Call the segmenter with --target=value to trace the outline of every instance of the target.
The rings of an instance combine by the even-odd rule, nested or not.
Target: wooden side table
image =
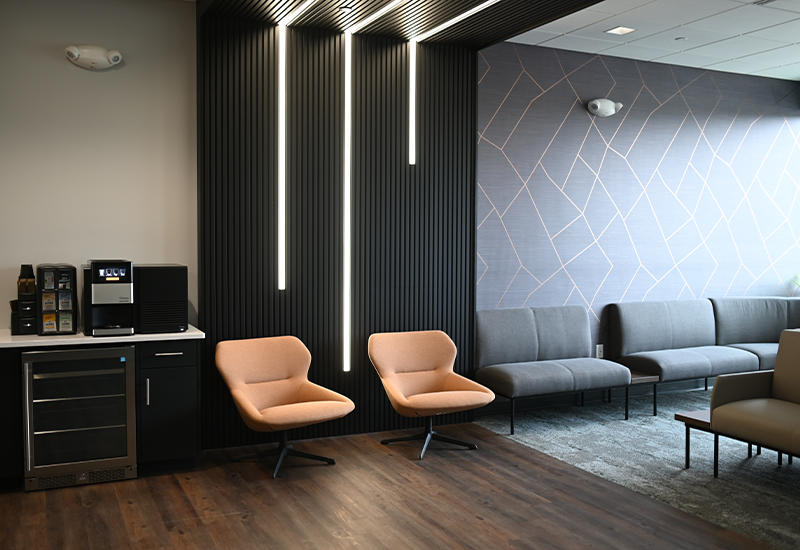
[[[685,466],[688,470],[690,466],[690,432],[691,428],[697,429],[708,433],[712,433],[710,427],[710,410],[702,410],[675,414],[675,419],[684,423],[686,432],[685,439]]]

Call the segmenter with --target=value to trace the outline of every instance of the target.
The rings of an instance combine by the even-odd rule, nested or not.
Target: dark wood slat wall
[[[357,409],[346,418],[294,431],[289,437],[307,438],[395,429],[421,425],[394,413],[366,353],[369,334],[380,331],[441,329],[450,334],[459,348],[456,371],[469,374],[474,310],[474,217],[475,53],[469,49],[423,45],[418,56],[418,164],[408,166],[408,43],[392,39],[361,36],[353,37],[353,308],[352,371],[342,369],[342,244],[344,36],[319,30],[291,28],[288,35],[287,176],[287,291],[277,291],[277,28],[258,23],[226,20],[205,16],[200,23],[199,67],[200,145],[199,156],[200,328],[206,332],[202,373],[202,448],[215,448],[275,441],[272,435],[251,433],[242,423],[212,358],[219,340],[290,334],[300,337],[313,355],[310,379],[353,398]],[[447,423],[471,420],[471,412],[439,418]]]
[[[198,30],[198,102],[199,140],[198,159],[199,281],[200,295],[199,324],[207,334],[203,347],[202,374],[202,445],[239,439],[244,433],[226,387],[216,370],[213,357],[216,342],[223,339],[251,337],[263,334],[269,322],[264,312],[281,311],[284,305],[270,289],[276,286],[276,256],[269,251],[274,250],[277,232],[276,206],[277,202],[277,150],[274,146],[277,134],[277,29],[262,23],[208,18],[202,18]]]

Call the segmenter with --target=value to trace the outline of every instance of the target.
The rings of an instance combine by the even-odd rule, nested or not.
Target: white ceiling
[[[508,40],[513,42],[554,48],[731,72],[800,81],[800,0],[761,0],[757,3],[746,0],[606,0],[588,8]],[[603,32],[618,26],[636,28],[635,32],[619,36]]]

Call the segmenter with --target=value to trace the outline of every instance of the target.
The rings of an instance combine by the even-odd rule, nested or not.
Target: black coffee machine
[[[83,266],[84,278],[83,300],[84,304],[84,335],[89,336],[113,336],[130,335],[134,333],[134,309],[133,274],[132,263],[127,260],[90,260],[89,264]]]

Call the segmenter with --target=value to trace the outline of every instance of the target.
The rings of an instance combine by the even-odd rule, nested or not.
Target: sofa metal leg
[[[629,387],[625,387],[625,420],[629,420]]]
[[[752,451],[753,447],[752,443],[748,443],[748,458],[752,458]]]
[[[783,462],[783,453],[779,452],[778,453],[778,466],[782,466]]]
[[[657,384],[654,384],[653,389],[654,387],[653,406],[653,416],[657,416]]]
[[[583,392],[580,392],[580,406],[583,407],[585,403],[585,392],[581,391]]]
[[[761,445],[757,445],[756,449],[757,449],[756,455],[761,455]]]
[[[705,391],[708,391],[708,377],[706,377],[705,380]]]
[[[515,402],[514,398],[511,398],[510,403],[510,434],[514,436],[515,430],[514,431],[515,412]]]
[[[718,478],[718,472],[719,450],[719,435],[715,433],[714,436],[714,478]]]
[[[790,466],[792,463],[793,456],[790,454],[788,455],[787,456],[787,461]]]

